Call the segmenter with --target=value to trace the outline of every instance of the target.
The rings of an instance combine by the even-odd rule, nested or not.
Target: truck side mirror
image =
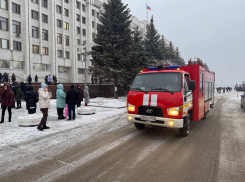
[[[192,91],[196,89],[196,85],[194,80],[190,80],[189,83],[189,90],[193,90]]]

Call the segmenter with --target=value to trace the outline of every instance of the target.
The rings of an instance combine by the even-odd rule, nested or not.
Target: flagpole
[[[148,23],[148,14],[147,3],[146,4],[146,19]]]

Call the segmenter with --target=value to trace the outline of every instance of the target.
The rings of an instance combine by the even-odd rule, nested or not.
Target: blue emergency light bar
[[[153,71],[165,69],[176,69],[182,67],[178,65],[173,65],[175,66],[164,66],[152,67],[148,67],[148,69],[149,71]]]

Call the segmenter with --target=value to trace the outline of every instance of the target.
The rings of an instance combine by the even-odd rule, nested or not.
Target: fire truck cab
[[[188,136],[193,121],[198,121],[202,119],[206,119],[208,113],[214,104],[214,91],[215,73],[206,70],[200,61],[195,62],[191,62],[186,66],[165,66],[151,67],[144,69],[141,73],[137,74],[133,82],[127,97],[127,108],[128,112],[127,116],[127,120],[134,123],[137,129],[143,129],[147,125],[165,127],[179,129],[181,136]]]

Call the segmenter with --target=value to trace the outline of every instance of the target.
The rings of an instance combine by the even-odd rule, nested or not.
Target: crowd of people
[[[232,88],[230,87],[218,87],[216,88],[217,92],[217,93],[221,93],[222,90],[223,92],[224,94],[226,90],[226,92],[231,92],[232,90]]]
[[[37,104],[39,101],[39,106],[41,113],[42,111],[43,116],[37,128],[38,130],[42,131],[45,129],[49,129],[48,125],[47,127],[48,110],[50,107],[50,100],[52,97],[52,93],[48,87],[49,85],[45,83],[41,83],[41,88],[39,88],[38,93],[33,90],[33,86],[28,83],[28,87],[24,82],[18,83],[14,82],[13,84],[4,84],[4,89],[1,93],[1,99],[2,115],[0,123],[4,123],[5,110],[8,110],[9,117],[7,121],[11,122],[12,108],[18,109],[22,108],[21,105],[22,98],[26,103],[26,109],[28,110],[28,114],[36,113]],[[64,115],[64,110],[67,106],[68,110],[68,120],[75,120],[76,115],[75,110],[76,107],[81,107],[81,103],[85,98],[85,106],[87,106],[90,101],[89,90],[87,85],[83,93],[80,83],[75,90],[75,85],[71,85],[71,88],[65,94],[63,84],[57,84],[56,96],[57,100],[56,104],[58,119],[67,119]],[[14,106],[16,101],[16,107]]]
[[[16,75],[13,73],[11,77],[11,81],[9,78],[9,74],[5,72],[4,74],[0,73],[0,83],[7,82],[8,82],[12,81],[13,83],[16,82]],[[48,85],[53,85],[51,84],[57,85],[57,81],[58,81],[56,76],[54,74],[53,77],[50,75],[48,76],[47,74],[44,79],[45,83]],[[29,75],[26,80],[27,81],[30,86],[32,82],[32,78],[31,75]],[[35,75],[35,81],[37,84],[38,80],[38,76],[36,75]]]

